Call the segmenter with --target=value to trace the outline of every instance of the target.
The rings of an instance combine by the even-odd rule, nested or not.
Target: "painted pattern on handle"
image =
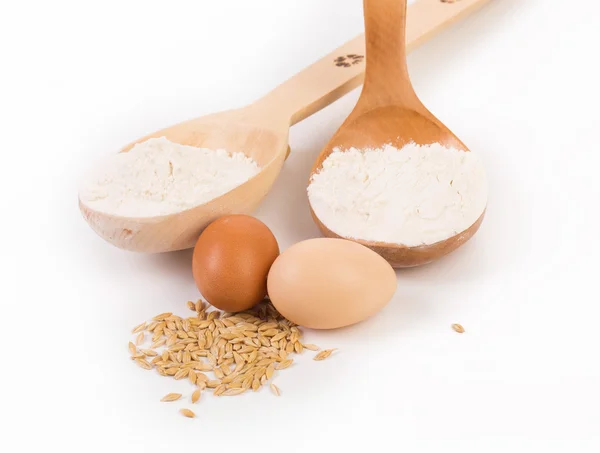
[[[333,61],[335,66],[347,68],[364,62],[364,55],[352,54],[345,55],[339,56]],[[441,3],[453,4],[462,1],[460,0],[440,0]]]
[[[334,61],[334,64],[339,67],[350,67],[353,65],[361,64],[364,60],[364,55],[352,54],[348,54],[346,55],[337,57]]]

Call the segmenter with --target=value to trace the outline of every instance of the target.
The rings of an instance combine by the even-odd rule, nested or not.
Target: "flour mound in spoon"
[[[308,190],[310,204],[315,214],[326,227],[342,237],[371,241],[399,244],[411,247],[432,244],[449,238],[464,231],[474,224],[485,210],[487,202],[487,182],[482,162],[477,154],[446,147],[438,143],[422,146],[410,143],[399,149],[390,145],[377,149],[335,149],[324,161],[321,170],[312,177]]]
[[[79,196],[83,204],[94,210],[113,215],[129,217],[150,217],[176,213],[208,202],[224,194],[250,179],[260,171],[259,167],[255,161],[241,153],[230,153],[222,149],[214,150],[177,144],[163,137],[153,138],[135,145],[130,151],[113,155],[90,175],[80,191]]]

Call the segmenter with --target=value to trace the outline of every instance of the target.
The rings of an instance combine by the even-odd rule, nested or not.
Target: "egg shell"
[[[193,256],[193,273],[196,284],[201,293],[210,304],[225,311],[234,312],[246,310],[263,300],[267,292],[267,275],[272,264],[279,254],[279,247],[273,234],[267,226],[256,218],[244,215],[229,215],[218,219],[209,225],[201,234],[195,246]]]
[[[268,293],[273,304],[282,315],[295,323],[308,328],[321,329],[331,329],[347,326],[365,320],[379,311],[388,303],[395,293],[397,282],[395,271],[386,260],[368,248],[350,240],[326,238],[319,238],[304,241],[296,244],[284,251],[274,262],[268,276]]]

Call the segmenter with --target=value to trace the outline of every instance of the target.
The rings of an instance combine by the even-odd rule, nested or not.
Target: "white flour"
[[[224,150],[213,150],[177,144],[163,137],[150,139],[136,145],[128,152],[116,154],[92,174],[80,192],[80,199],[87,206],[95,210],[110,214],[131,217],[146,217],[170,214],[188,209],[207,202],[233,189],[258,173],[260,168],[253,160],[240,153],[229,153]]]
[[[447,239],[469,228],[484,212],[487,201],[487,183],[482,163],[476,154],[443,147],[440,143],[422,146],[411,143],[400,149],[387,145],[380,149],[359,150],[354,148],[344,151],[337,149],[324,161],[321,171],[314,175],[308,188],[308,194],[311,207],[320,220],[332,231],[343,237],[415,246],[430,244]]]

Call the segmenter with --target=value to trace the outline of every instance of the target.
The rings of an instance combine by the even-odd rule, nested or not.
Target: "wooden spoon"
[[[411,141],[421,145],[437,143],[467,152],[468,148],[420,102],[411,84],[406,63],[406,36],[411,36],[406,30],[407,0],[364,0],[364,6],[367,64],[363,90],[355,108],[322,151],[312,169],[310,177],[319,171],[325,159],[337,148],[344,150],[353,147],[360,149],[369,148],[380,148],[387,144],[400,148]],[[377,252],[396,268],[417,266],[431,262],[455,250],[467,241],[478,229],[484,217],[483,212],[478,220],[466,230],[445,240],[429,245],[410,247],[398,244],[351,239]],[[311,207],[312,217],[326,237],[340,237],[319,220]],[[476,3],[462,0],[459,4]]]
[[[362,34],[329,54],[251,105],[237,110],[223,112],[187,121],[145,136],[123,148],[120,152],[126,152],[136,143],[155,137],[163,136],[176,143],[213,149],[222,148],[232,152],[242,152],[256,161],[261,168],[260,173],[231,191],[209,202],[181,212],[162,216],[138,218],[116,216],[96,211],[79,200],[79,205],[85,219],[101,237],[118,247],[132,251],[156,253],[192,248],[200,233],[210,222],[224,215],[239,213],[251,213],[269,191],[280,171],[289,150],[288,143],[289,127],[325,107],[362,83],[365,68],[364,59],[365,52],[364,39]],[[453,4],[442,3],[438,0],[419,0],[409,8],[409,37],[407,41],[409,50],[460,17],[469,13],[488,0],[466,0]]]

